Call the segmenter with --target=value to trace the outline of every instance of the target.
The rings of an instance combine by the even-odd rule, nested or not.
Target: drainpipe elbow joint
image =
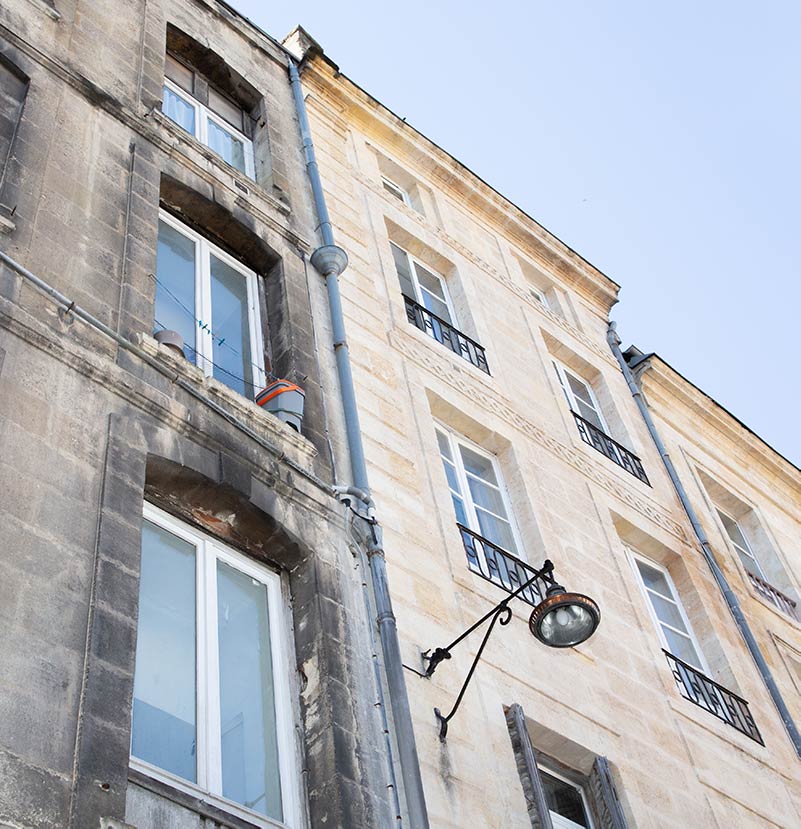
[[[340,247],[336,245],[330,244],[317,248],[311,255],[310,260],[315,269],[325,277],[334,276],[339,276],[347,268],[348,262],[348,257],[346,252]]]

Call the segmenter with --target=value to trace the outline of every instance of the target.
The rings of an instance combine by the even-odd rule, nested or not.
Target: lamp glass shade
[[[542,642],[551,647],[561,648],[572,647],[585,641],[594,633],[600,621],[600,611],[597,604],[590,598],[581,594],[561,592],[549,596],[534,609],[529,620],[529,626],[533,635]]]

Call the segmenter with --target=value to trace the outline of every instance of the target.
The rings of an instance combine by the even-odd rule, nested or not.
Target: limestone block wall
[[[496,457],[522,539],[523,555],[534,566],[551,557],[562,584],[595,597],[602,609],[603,623],[591,641],[566,653],[548,649],[531,638],[526,625],[529,607],[518,600],[510,626],[496,630],[444,743],[440,741],[433,708],[449,711],[479,645],[480,633],[458,646],[430,681],[406,674],[432,826],[531,826],[504,715],[504,706],[522,704],[535,749],[584,775],[597,755],[608,757],[627,821],[636,827],[793,826],[800,822],[798,760],[708,569],[606,341],[607,320],[618,287],[334,69],[322,56],[311,57],[303,77],[317,154],[338,241],[351,257],[342,288],[369,471],[385,538],[391,586],[407,667],[422,670],[421,650],[447,644],[506,594],[469,571],[435,437],[435,423],[444,424]],[[710,664],[713,679],[746,699],[764,739],[764,747],[679,696],[626,548],[668,566]],[[485,348],[491,377],[408,322],[391,252],[390,240],[446,278],[463,331]],[[645,484],[581,440],[550,361],[555,358],[593,385],[613,438],[640,457],[651,485]],[[414,195],[406,205],[381,185],[387,173]],[[724,456],[731,447],[705,431],[695,439],[710,438]],[[794,529],[779,520],[775,532],[787,540]]]
[[[149,500],[280,572],[284,586],[292,728],[291,758],[300,810],[296,825],[380,826],[388,823],[387,769],[360,574],[343,506],[333,496],[334,467],[345,458],[336,406],[325,407],[325,396],[336,389],[330,349],[318,351],[317,337],[328,343],[323,280],[310,278],[305,259],[316,244],[313,215],[284,54],[279,46],[217,2],[85,2],[81,0],[7,0],[0,9],[0,60],[19,77],[25,104],[0,126],[8,152],[0,160],[0,249],[163,364],[161,373],[55,305],[10,267],[0,267],[0,748],[0,824],[29,829],[110,825],[239,827],[250,824],[177,789],[129,769],[132,693],[138,610],[140,533],[144,500]],[[153,334],[158,211],[161,202],[257,270],[268,368],[305,386],[307,395],[303,437],[195,367],[156,347]],[[160,105],[168,25],[177,27],[260,93],[261,166],[250,180],[161,114]],[[227,415],[203,404],[182,383],[213,400]]]

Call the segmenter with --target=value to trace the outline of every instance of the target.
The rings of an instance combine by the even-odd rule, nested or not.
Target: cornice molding
[[[344,76],[340,74],[321,56],[313,55],[304,66],[303,83],[318,96],[324,105],[334,108],[342,119],[363,129],[370,137],[390,142],[393,154],[423,179],[435,182],[439,190],[458,204],[468,204],[493,231],[500,234],[523,253],[553,271],[560,279],[602,310],[605,316],[616,302],[619,286],[484,182],[445,151],[416,131]]]
[[[769,475],[778,477],[795,493],[801,492],[801,471],[778,453],[711,398],[684,378],[657,356],[653,354],[638,374],[649,404],[663,419],[668,421],[673,429],[685,436],[691,444],[698,444],[697,433],[700,418],[720,435],[721,440],[716,446],[728,441],[736,453],[745,453],[753,463],[763,467]],[[675,416],[677,402],[688,409],[688,422],[694,427],[692,432],[683,429]],[[713,453],[722,464],[730,466],[727,462],[730,452]],[[747,472],[741,468],[740,474]]]
[[[480,257],[441,228],[432,224],[423,216],[412,208],[391,197],[374,181],[361,171],[355,171],[354,178],[364,187],[370,191],[384,203],[399,211],[409,220],[415,222],[421,229],[421,240],[424,241],[422,234],[432,235],[458,253],[482,271],[492,277],[528,307],[532,308],[607,363],[611,367],[618,369],[618,365],[608,350],[594,341],[564,318],[534,299],[526,289],[515,282],[507,272],[500,270]]]

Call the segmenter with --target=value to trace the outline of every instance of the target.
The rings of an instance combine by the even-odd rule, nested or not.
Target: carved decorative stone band
[[[683,542],[688,540],[683,527],[655,505],[630,489],[619,480],[610,477],[584,453],[559,441],[515,410],[511,402],[502,397],[495,388],[487,391],[470,372],[463,370],[431,349],[424,349],[410,336],[400,329],[390,332],[389,341],[394,348],[485,410],[495,415],[576,469],[617,498]]]

